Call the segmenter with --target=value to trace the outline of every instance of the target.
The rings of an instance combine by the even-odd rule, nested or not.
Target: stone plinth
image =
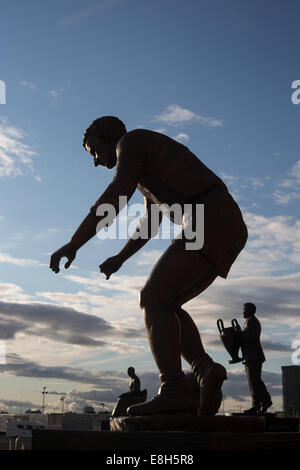
[[[129,416],[113,418],[110,419],[110,431],[134,432],[139,431],[164,431],[201,432],[237,432],[244,433],[255,432],[257,433],[265,431],[265,417],[255,417],[249,416],[245,417],[239,416],[201,416],[178,414],[180,415],[158,415],[130,417]]]

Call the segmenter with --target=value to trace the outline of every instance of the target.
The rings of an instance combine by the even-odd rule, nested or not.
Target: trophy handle
[[[231,322],[232,325],[235,330],[238,326],[239,328],[239,325],[236,319],[233,319]]]
[[[220,334],[224,331],[224,324],[222,320],[223,319],[218,319],[217,322],[217,324]]]

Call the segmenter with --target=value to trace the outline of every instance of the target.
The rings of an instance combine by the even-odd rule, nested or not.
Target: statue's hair
[[[254,315],[256,311],[256,307],[255,304],[251,303],[245,303],[244,305],[247,309],[247,310],[250,314]]]
[[[89,127],[86,130],[83,137],[83,146],[85,147],[87,141],[90,135],[95,133],[104,139],[108,141],[116,143],[127,131],[125,125],[119,118],[111,116],[103,116],[93,121]]]

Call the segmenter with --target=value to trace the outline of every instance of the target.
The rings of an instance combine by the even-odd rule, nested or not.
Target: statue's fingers
[[[54,259],[53,254],[50,259],[50,261],[49,268],[52,269],[53,269],[54,265]]]
[[[99,265],[100,272],[105,273],[105,263],[101,263],[103,264]]]
[[[49,267],[55,272],[59,272],[59,264],[60,258],[59,258],[52,256],[50,261],[50,265]]]
[[[67,269],[68,269],[72,263],[74,259],[75,258],[72,258],[68,259],[68,260],[65,264],[64,266],[66,270]]]

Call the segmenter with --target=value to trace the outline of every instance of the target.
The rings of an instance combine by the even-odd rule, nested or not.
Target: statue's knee
[[[161,290],[163,289],[154,288],[154,286],[150,284],[146,284],[140,293],[140,307],[144,312],[146,316],[152,315],[154,311],[164,309],[172,310],[174,313],[178,305],[171,300],[168,292]]]
[[[160,289],[155,288],[152,284],[149,283],[144,286],[140,293],[140,307],[144,312],[146,315],[149,314],[155,310],[159,309],[165,304],[164,297],[164,296]]]

